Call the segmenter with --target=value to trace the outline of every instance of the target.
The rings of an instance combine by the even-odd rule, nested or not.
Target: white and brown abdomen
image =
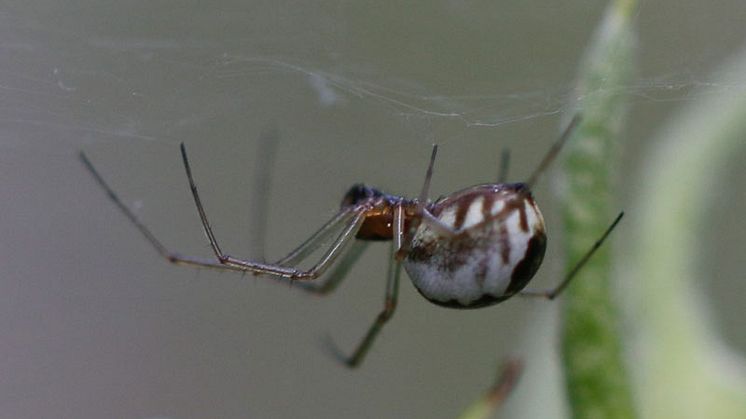
[[[458,308],[476,308],[498,303],[510,297],[525,287],[536,272],[542,261],[546,247],[546,238],[543,218],[530,193],[523,184],[487,184],[472,187],[455,193],[434,203],[429,209],[442,223],[457,231],[454,237],[444,237],[423,222],[417,228],[410,249],[404,262],[404,267],[418,291],[426,298],[435,304]]]

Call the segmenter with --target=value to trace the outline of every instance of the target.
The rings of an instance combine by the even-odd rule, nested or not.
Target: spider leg
[[[307,281],[298,281],[294,286],[312,294],[323,296],[335,291],[338,286],[347,275],[352,267],[367,248],[369,242],[363,241],[355,241],[350,245],[350,249],[345,254],[331,272],[325,275],[322,283]]]
[[[413,237],[413,233],[419,227],[420,223],[425,223],[439,234],[445,237],[453,237],[457,231],[438,220],[427,208],[429,190],[433,173],[434,164],[438,149],[437,144],[433,144],[433,146],[425,178],[417,203],[417,211],[420,216],[411,221],[408,231],[403,231],[399,237],[400,243],[396,250],[395,257],[398,260],[403,260],[409,250]]]
[[[225,265],[211,261],[182,256],[176,253],[169,251],[156,237],[123,202],[109,185],[104,180],[84,153],[80,152],[79,156],[84,166],[90,173],[98,184],[106,193],[109,198],[120,210],[139,231],[161,256],[172,263],[225,270],[238,271],[244,270],[239,268]]]
[[[204,232],[209,240],[212,250],[219,262],[225,264],[227,261],[226,257],[222,252],[217,242],[211,227],[207,218],[196,187],[183,141],[180,145],[180,149],[184,166],[194,201],[202,223]]]
[[[320,246],[334,230],[340,222],[344,221],[353,214],[353,207],[349,207],[343,209],[314,233],[305,241],[287,255],[274,264],[281,266],[293,266],[301,261]]]
[[[620,212],[603,234],[592,246],[585,254],[573,267],[559,284],[554,289],[540,291],[524,290],[520,291],[519,295],[527,297],[537,297],[552,300],[558,296],[568,285],[571,281],[592,256],[600,247],[622,218],[625,212]]]
[[[564,130],[560,136],[543,158],[538,167],[534,171],[525,183],[529,189],[533,188],[540,175],[541,175],[554,160],[559,153],[561,149],[566,142],[572,135],[582,118],[581,114],[576,114]]]
[[[366,335],[349,358],[344,359],[345,364],[350,368],[354,368],[359,366],[379,333],[387,321],[393,316],[397,304],[399,288],[401,268],[401,263],[396,256],[398,250],[396,237],[402,237],[403,217],[403,210],[401,206],[397,206],[394,215],[394,235],[395,239],[392,243],[392,249],[389,261],[384,307],[367,331]]]
[[[393,254],[390,258],[387,277],[386,294],[385,293],[384,307],[378,315],[364,337],[350,357],[341,357],[341,359],[349,368],[355,368],[359,366],[386,322],[392,317],[395,311],[398,299],[399,281],[401,270],[401,263]]]
[[[350,221],[331,246],[324,254],[321,258],[313,267],[306,271],[296,271],[296,275],[292,276],[291,279],[307,280],[311,280],[316,278],[323,274],[333,263],[342,252],[347,244],[354,238],[361,227],[366,217],[365,207],[357,210],[355,217]]]
[[[222,252],[211,227],[199,195],[192,173],[184,144],[182,143],[180,147],[183,162],[194,201],[206,236],[219,263],[234,267],[257,274],[267,274],[292,279],[312,280],[318,277],[329,267],[347,242],[355,236],[365,218],[365,206],[345,208],[340,212],[342,216],[349,212],[355,214],[331,246],[317,263],[310,269],[306,271],[299,270],[277,264],[270,264],[248,261],[229,256]],[[322,234],[329,228],[336,224],[336,220],[345,217],[337,217],[320,230]],[[301,251],[290,253],[294,260],[294,255],[304,253],[305,246],[301,245]],[[314,242],[316,240],[310,240],[303,244],[310,246],[309,241]],[[315,234],[312,239],[320,237]]]
[[[400,261],[404,259],[410,250],[412,241],[414,237],[414,233],[421,224],[425,224],[441,236],[447,238],[451,238],[460,232],[445,224],[432,214],[427,208],[423,206],[419,210],[420,217],[413,219],[407,231],[403,231],[403,225],[401,236],[399,236],[400,244],[397,246],[396,257]]]
[[[290,267],[245,260],[222,254],[222,259],[219,259],[219,263],[233,270],[248,272],[258,275],[266,274],[275,277],[275,279],[302,280],[306,281],[315,279],[319,277],[333,264],[336,259],[342,252],[347,244],[353,239],[360,228],[365,218],[365,211],[361,211],[350,221],[317,263],[307,270],[301,270]]]
[[[127,207],[114,191],[106,182],[83,152],[79,155],[83,164],[111,200],[164,259],[175,264],[185,265],[223,270],[250,272],[257,274],[264,274],[293,279],[314,279],[323,273],[331,264],[343,249],[345,244],[353,238],[364,220],[365,212],[365,207],[354,207],[343,211],[346,215],[355,214],[326,253],[322,256],[321,260],[308,271],[304,271],[277,265],[245,261],[225,255],[221,251],[208,222],[193,180],[184,149],[182,144],[182,153],[185,163],[190,185],[206,234],[217,257],[218,261],[213,261],[181,255],[167,249],[145,224]],[[338,217],[333,220],[342,221],[344,217]]]
[[[497,181],[499,183],[505,183],[507,180],[509,170],[510,158],[510,148],[504,148],[501,153],[500,165],[499,165]]]
[[[426,206],[433,172],[434,164],[438,149],[437,144],[434,144],[422,189],[417,202],[418,204],[418,211],[421,215],[422,221],[442,235],[446,237],[452,237],[457,231],[443,223],[430,213]]]
[[[419,197],[419,202],[421,206],[424,206],[428,198],[429,190],[432,177],[434,164],[437,153],[438,148],[437,144],[433,144],[431,155],[426,173],[425,179]]]
[[[448,238],[455,236],[459,231],[446,224],[441,221],[430,212],[427,208],[422,208],[422,218],[421,222],[425,224],[435,231],[438,234],[443,237]]]

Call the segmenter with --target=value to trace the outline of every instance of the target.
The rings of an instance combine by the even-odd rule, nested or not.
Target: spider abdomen
[[[523,184],[489,184],[476,186],[455,193],[434,203],[430,210],[442,223],[457,232],[453,237],[443,237],[425,223],[420,224],[414,235],[410,250],[404,262],[404,266],[415,286],[422,295],[435,304],[459,308],[476,308],[498,303],[510,297],[523,288],[532,278],[542,261],[546,245],[546,239],[543,218],[530,193]]]

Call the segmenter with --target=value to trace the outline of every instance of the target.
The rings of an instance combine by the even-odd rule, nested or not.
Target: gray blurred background
[[[432,187],[434,196],[496,178],[500,149],[508,147],[513,151],[512,180],[527,177],[556,136],[581,55],[601,17],[606,2],[494,1],[349,2],[233,1],[0,1],[0,418],[294,418],[298,417],[453,418],[488,386],[501,359],[519,353],[528,359],[526,377],[502,417],[555,417],[564,409],[554,360],[556,304],[518,300],[480,311],[453,311],[430,305],[404,281],[399,308],[359,371],[345,370],[325,353],[322,342],[328,335],[345,350],[352,350],[382,306],[388,245],[372,245],[337,293],[320,300],[266,279],[179,268],[164,262],[104,196],[75,157],[83,148],[111,184],[168,246],[187,254],[210,256],[179,161],[178,142],[186,142],[206,208],[223,248],[233,255],[275,258],[290,250],[335,212],[344,191],[360,180],[396,194],[417,195],[432,142],[441,145]],[[632,102],[619,173],[619,207],[629,207],[642,181],[635,175],[657,126],[684,103],[725,88],[711,83],[709,72],[746,42],[746,2],[736,0],[696,1],[643,1],[639,9],[640,71],[628,89]],[[712,250],[705,267],[712,274],[704,288],[713,302],[715,319],[730,344],[746,350],[746,330],[742,323],[744,222],[743,165],[733,164],[713,211]],[[279,134],[269,193],[266,249],[253,246],[257,208],[253,191],[261,132],[275,128]],[[535,281],[536,287],[552,285],[562,271],[557,246],[556,185],[548,175],[535,189],[550,230],[549,256]],[[620,254],[632,248],[621,227],[614,244]]]

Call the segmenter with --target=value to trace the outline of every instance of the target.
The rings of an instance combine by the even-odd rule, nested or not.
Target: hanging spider
[[[500,182],[477,185],[456,192],[432,202],[427,200],[437,148],[433,147],[423,186],[419,198],[411,199],[387,194],[362,184],[353,185],[343,198],[339,212],[309,238],[285,257],[272,264],[240,259],[224,253],[214,235],[197,190],[183,142],[180,148],[191,192],[204,230],[216,259],[209,260],[180,255],[167,249],[121,200],[94,167],[84,153],[79,153],[82,162],[108,196],[161,255],[171,263],[251,273],[296,281],[302,289],[321,294],[331,291],[341,278],[331,278],[319,285],[310,281],[321,277],[341,254],[352,239],[367,241],[392,240],[392,245],[384,307],[352,355],[343,359],[347,366],[355,367],[359,365],[382,327],[392,316],[396,308],[401,266],[406,270],[419,293],[432,303],[445,307],[468,309],[494,305],[516,295],[553,299],[564,290],[576,274],[599,247],[622,218],[621,212],[601,236],[554,289],[543,291],[528,291],[523,289],[537,271],[543,259],[546,247],[546,234],[542,215],[531,194],[531,189],[539,177],[554,159],[581,119],[576,116],[547,153],[537,168],[525,183],[504,183],[507,158],[503,158],[503,168]],[[337,230],[337,237],[314,265],[306,270],[297,268],[298,264],[322,245]]]

